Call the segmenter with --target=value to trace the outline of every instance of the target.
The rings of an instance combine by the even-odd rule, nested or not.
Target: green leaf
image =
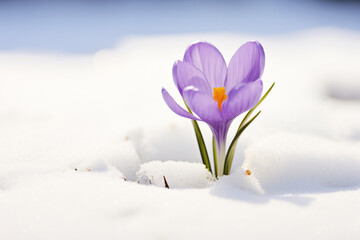
[[[200,129],[198,124],[196,120],[191,120],[195,133],[198,144],[198,145],[202,160],[203,163],[210,172],[213,173],[211,167],[209,158],[206,146]],[[184,101],[189,113],[193,114],[189,107],[188,106],[185,101]]]
[[[275,84],[275,82],[274,82],[263,96],[254,107],[250,110],[248,112],[245,116],[241,123],[240,124],[238,128],[237,132],[244,126],[250,116],[262,102],[268,95],[272,89]]]
[[[235,152],[237,142],[239,138],[242,133],[255,119],[260,113],[261,112],[260,110],[257,114],[244,125],[238,130],[235,136],[230,145],[225,158],[224,175],[228,175],[230,172],[233,159]]]
[[[216,145],[214,135],[212,139],[212,144],[213,152],[214,164],[215,176],[217,179],[218,173],[217,158]]]

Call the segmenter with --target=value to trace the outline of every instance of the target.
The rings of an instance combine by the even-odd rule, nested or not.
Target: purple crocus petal
[[[198,69],[188,62],[177,61],[174,63],[173,70],[173,77],[175,84],[178,88],[179,91],[181,95],[183,95],[183,91],[186,87],[190,86],[194,86],[201,91],[211,95],[212,93],[210,86],[203,73]]]
[[[200,42],[189,46],[185,53],[184,57],[184,61],[190,63],[203,72],[206,78],[209,82],[212,88],[217,87],[223,87],[226,78],[227,70],[226,63],[222,55],[217,48],[210,44],[205,42]]]
[[[188,112],[178,105],[175,101],[170,95],[163,87],[162,90],[162,95],[164,100],[171,110],[177,114],[183,117],[195,120],[200,120],[200,119],[193,115]]]
[[[202,121],[206,122],[211,125],[213,125],[222,121],[223,121],[223,119],[220,112],[216,102],[212,99],[211,95],[209,95],[192,86],[188,86],[190,87],[185,88],[183,93],[184,99],[192,111],[197,114]]]
[[[229,120],[233,119],[242,113],[252,108],[260,99],[263,87],[263,83],[260,79],[253,82],[247,83],[241,83],[230,91],[227,99],[222,106],[222,113],[225,119]]]
[[[241,83],[247,83],[255,81],[261,78],[264,69],[265,61],[265,54],[263,48],[259,42],[254,41],[252,42],[248,42],[241,46],[234,55],[230,61],[228,68],[227,77],[225,84],[225,89],[229,90]]]

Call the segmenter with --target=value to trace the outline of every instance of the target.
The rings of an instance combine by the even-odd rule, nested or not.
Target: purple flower
[[[183,61],[175,61],[173,68],[173,76],[174,82],[187,105],[196,116],[190,113],[178,105],[164,88],[162,90],[163,97],[169,108],[177,114],[183,117],[195,120],[203,121],[209,125],[214,136],[217,150],[218,168],[218,172],[221,177],[223,170],[227,132],[231,123],[236,117],[254,107],[259,100],[262,92],[263,86],[261,78],[264,68],[265,60],[265,56],[263,48],[259,42],[247,42],[238,49],[227,66],[225,61],[222,55],[217,48],[210,44],[205,42],[196,43],[188,47],[184,56]]]

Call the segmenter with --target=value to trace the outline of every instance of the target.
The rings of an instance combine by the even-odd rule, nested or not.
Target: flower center
[[[225,87],[221,87],[217,88],[213,88],[213,98],[218,104],[219,109],[221,112],[222,103],[227,99],[227,95],[224,93],[226,92]]]

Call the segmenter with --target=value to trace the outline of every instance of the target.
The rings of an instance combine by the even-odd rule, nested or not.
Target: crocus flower
[[[231,123],[236,117],[254,107],[259,100],[263,89],[263,83],[261,78],[264,68],[265,60],[265,56],[263,48],[259,42],[254,41],[252,42],[247,42],[238,49],[231,59],[228,66],[219,50],[211,44],[204,42],[195,43],[188,47],[184,55],[183,61],[176,61],[173,66],[173,78],[174,82],[185,102],[194,114],[190,113],[176,103],[166,90],[162,88],[162,94],[165,101],[171,110],[177,114],[183,117],[204,122],[208,124],[212,131],[216,145],[219,177],[223,174],[227,133]]]

